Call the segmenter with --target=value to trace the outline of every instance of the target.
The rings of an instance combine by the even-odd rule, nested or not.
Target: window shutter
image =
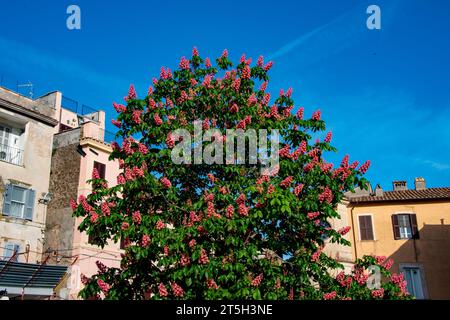
[[[7,184],[6,187],[4,195],[3,208],[3,215],[8,216],[10,215],[11,206],[12,190],[12,186],[11,184]]]
[[[410,219],[412,231],[412,238],[415,239],[419,239],[419,234],[417,222],[416,214],[410,214]]]
[[[367,240],[374,240],[373,228],[372,223],[372,216],[368,215],[364,217],[366,218],[366,230]]]
[[[365,216],[359,216],[359,220],[360,236],[360,240],[366,240],[366,227],[365,222],[366,224]]]
[[[25,211],[25,219],[28,220],[32,221],[33,219],[33,215],[35,200],[35,191],[31,189],[28,189],[26,193],[26,201],[25,206],[26,204]]]
[[[391,216],[393,229],[394,235],[394,239],[400,239],[400,233],[398,221],[398,216],[394,214],[394,215]]]
[[[372,217],[369,215],[361,215],[363,216],[359,216],[360,240],[374,240],[373,230],[372,225]]]

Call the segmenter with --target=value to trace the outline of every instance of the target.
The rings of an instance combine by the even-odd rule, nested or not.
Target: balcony
[[[23,165],[23,155],[24,151],[18,148],[7,146],[9,145],[0,144],[0,161],[2,161],[16,165],[21,166]]]

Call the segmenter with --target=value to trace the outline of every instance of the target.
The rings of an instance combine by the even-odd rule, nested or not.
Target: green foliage
[[[123,170],[117,185],[110,187],[94,173],[92,181],[93,192],[79,199],[73,215],[84,218],[79,230],[95,235],[100,246],[126,238],[127,245],[120,268],[99,267],[99,273],[84,281],[85,286],[80,294],[82,298],[103,297],[110,299],[320,299],[331,292],[336,292],[336,298],[372,298],[371,290],[365,285],[344,286],[331,274],[342,266],[322,252],[325,240],[350,245],[342,236],[347,231],[328,228],[323,222],[339,216],[335,208],[346,192],[367,183],[363,176],[368,167],[367,163],[357,169],[358,163],[349,164],[347,156],[336,169],[323,158],[324,153],[337,151],[330,145],[331,135],[322,141],[311,142],[312,138],[325,130],[325,123],[317,110],[311,118],[305,118],[301,107],[295,115],[291,112],[294,107],[290,89],[276,98],[271,107],[266,87],[271,63],[264,64],[262,56],[254,67],[244,56],[234,70],[226,51],[216,61],[216,66],[210,66],[195,51],[190,61],[180,62],[180,69],[173,73],[163,68],[159,79],[155,79],[146,97],[139,99],[131,87],[125,106],[114,104],[119,113],[115,123],[120,129],[118,135],[123,141],[122,145],[113,144],[112,160],[117,160]],[[171,141],[171,132],[180,128],[193,132],[194,120],[202,120],[204,128],[218,128],[222,135],[230,128],[279,129],[283,143],[277,175],[261,175],[260,165],[174,164],[171,159],[171,150],[177,141]],[[398,286],[389,281],[384,286],[387,297],[403,297]],[[363,268],[368,267],[369,260],[356,263]]]

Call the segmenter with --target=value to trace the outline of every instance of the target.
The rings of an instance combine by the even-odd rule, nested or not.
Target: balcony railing
[[[2,144],[0,144],[0,161],[2,161],[21,166],[23,163],[23,155],[24,151],[18,148],[13,147]]]

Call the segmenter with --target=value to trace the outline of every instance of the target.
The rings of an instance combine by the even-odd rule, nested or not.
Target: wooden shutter
[[[25,212],[25,214],[24,219],[32,221],[33,219],[33,215],[35,200],[35,191],[31,189],[28,189],[26,192]]]
[[[95,161],[94,162],[94,168],[96,168],[99,174],[100,178],[105,179],[106,169],[106,165],[102,163]]]
[[[419,239],[419,234],[417,222],[416,214],[410,214],[410,220],[412,232],[412,238],[415,239]]]
[[[394,214],[394,215],[391,216],[393,229],[394,235],[394,239],[400,239],[400,233],[398,220],[398,216]]]
[[[359,215],[359,220],[360,236],[361,240],[374,240],[373,230],[372,225],[372,219],[370,215],[361,215],[360,217]]]
[[[3,204],[3,215],[8,216],[10,215],[11,206],[12,190],[12,186],[11,184],[7,184],[6,187],[4,195]]]

